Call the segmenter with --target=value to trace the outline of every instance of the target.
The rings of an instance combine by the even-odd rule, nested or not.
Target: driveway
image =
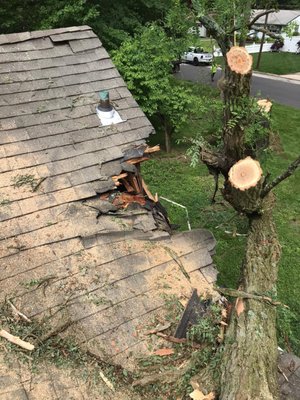
[[[271,100],[281,104],[291,106],[300,109],[300,81],[296,79],[291,79],[291,76],[285,77],[276,76],[269,74],[254,73],[252,80],[251,94],[255,96],[266,98],[270,98]],[[218,70],[215,76],[214,82],[211,82],[210,75],[210,67],[206,66],[200,66],[196,67],[188,64],[181,64],[181,68],[180,72],[176,74],[177,78],[196,82],[200,82],[211,85],[216,86],[218,81],[222,75],[222,70]]]

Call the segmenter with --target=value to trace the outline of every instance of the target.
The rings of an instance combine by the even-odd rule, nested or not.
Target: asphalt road
[[[270,100],[282,104],[295,107],[300,109],[300,81],[293,82],[283,78],[275,79],[268,77],[266,78],[261,75],[259,76],[253,76],[252,81],[251,94],[262,98],[270,98]],[[222,71],[218,70],[215,76],[214,82],[212,84],[210,77],[210,68],[206,66],[195,66],[187,64],[181,64],[180,72],[175,75],[180,79],[188,80],[196,82],[200,82],[215,86],[222,75]]]

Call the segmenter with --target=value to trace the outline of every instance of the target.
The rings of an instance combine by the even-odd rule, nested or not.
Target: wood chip
[[[20,311],[8,300],[8,303],[11,307],[14,315],[21,317],[21,318],[27,322],[31,323],[31,320],[24,314]]]
[[[207,395],[203,394],[203,392],[197,389],[196,389],[191,393],[188,395],[194,400],[214,400],[215,398],[215,396],[213,392],[211,392]]]
[[[171,355],[175,353],[173,349],[169,348],[161,348],[163,349],[159,349],[153,352],[154,355],[161,356],[166,356]]]
[[[115,390],[115,389],[113,385],[109,380],[103,373],[101,370],[99,374],[101,378],[107,386],[108,388],[114,392]]]
[[[0,331],[0,336],[4,338],[10,342],[15,344],[18,345],[18,346],[30,351],[34,349],[34,345],[31,344],[31,343],[21,340],[19,337],[11,335],[11,334],[6,331],[2,329]]]
[[[267,99],[261,99],[257,101],[257,103],[261,110],[267,113],[269,113],[272,107],[272,102]]]
[[[235,307],[238,317],[244,312],[245,308],[244,303],[242,298],[237,298],[236,302]]]

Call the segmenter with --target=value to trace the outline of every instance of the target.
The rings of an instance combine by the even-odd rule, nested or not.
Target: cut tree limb
[[[229,172],[229,181],[233,187],[242,191],[249,189],[256,186],[260,180],[262,176],[262,170],[258,161],[254,160],[250,157],[246,157],[246,158],[239,161],[232,166]]]
[[[252,67],[253,58],[252,57],[247,51],[244,47],[234,46],[226,53],[227,62],[231,70],[239,74],[245,75],[249,73],[251,71]]]
[[[24,349],[31,351],[34,349],[34,345],[31,344],[31,343],[24,341],[18,337],[13,335],[2,329],[0,331],[0,336],[4,338],[10,342],[15,344]]]

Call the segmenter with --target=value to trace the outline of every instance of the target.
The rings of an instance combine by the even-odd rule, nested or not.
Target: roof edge
[[[28,40],[40,38],[52,35],[70,32],[76,32],[81,31],[92,30],[91,26],[85,25],[81,26],[74,26],[63,28],[59,28],[46,30],[42,30],[25,32],[6,34],[0,35],[0,45],[11,44],[19,42],[29,41]]]

